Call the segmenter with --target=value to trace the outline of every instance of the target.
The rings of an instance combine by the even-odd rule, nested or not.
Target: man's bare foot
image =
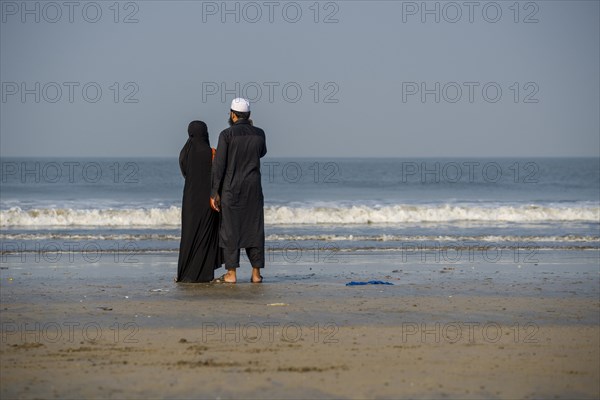
[[[251,283],[262,283],[263,278],[260,274],[260,268],[253,268],[252,272]]]
[[[215,279],[215,282],[233,283],[237,283],[236,271],[235,269],[231,269],[226,273],[224,274],[220,277]]]
[[[229,269],[227,273],[224,276],[224,281],[228,283],[236,283],[237,281],[236,270],[234,269]]]

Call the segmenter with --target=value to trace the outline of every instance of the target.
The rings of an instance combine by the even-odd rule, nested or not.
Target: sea
[[[537,261],[545,250],[574,250],[598,257],[600,246],[600,158],[272,158],[266,157],[261,162],[264,203],[267,263],[277,257],[287,262],[304,261],[343,263],[344,257],[353,254],[386,252],[405,262],[443,262],[450,264],[476,260],[518,263]],[[0,251],[3,259],[18,257],[49,263],[67,259],[65,255],[80,252],[92,261],[106,253],[125,260],[146,253],[170,253],[176,256],[179,248],[181,221],[181,205],[184,181],[176,156],[168,158],[2,158],[0,174]]]

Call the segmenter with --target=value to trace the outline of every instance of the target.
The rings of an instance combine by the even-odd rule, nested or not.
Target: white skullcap
[[[250,112],[250,105],[249,101],[243,98],[236,98],[232,100],[231,106],[231,110],[239,112]]]

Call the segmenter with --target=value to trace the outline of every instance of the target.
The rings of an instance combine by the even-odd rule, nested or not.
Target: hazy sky
[[[0,74],[2,89],[0,120],[0,156],[176,156],[187,138],[187,124],[195,118],[207,122],[214,147],[219,133],[225,127],[230,101],[239,94],[251,97],[254,123],[266,130],[269,156],[389,156],[600,156],[600,9],[598,1],[407,2],[403,1],[258,1],[254,2],[158,1],[1,1]]]

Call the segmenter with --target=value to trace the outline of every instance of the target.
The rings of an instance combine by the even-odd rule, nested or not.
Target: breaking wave
[[[479,205],[461,204],[415,205],[400,204],[374,207],[365,205],[333,206],[265,206],[265,223],[271,225],[300,225],[304,224],[323,225],[376,224],[395,224],[425,222],[430,223],[446,223],[462,221],[495,223],[506,222],[522,223],[537,222],[600,222],[600,206],[588,203],[582,205],[506,205]],[[168,208],[91,209],[51,208],[39,208],[24,210],[17,206],[0,212],[0,227],[92,227],[150,228],[175,227],[180,225],[182,210],[178,207],[172,206]]]

